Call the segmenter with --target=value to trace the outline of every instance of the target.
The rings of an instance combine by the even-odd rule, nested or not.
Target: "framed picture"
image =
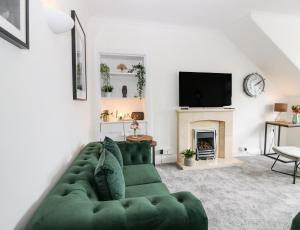
[[[87,100],[87,87],[86,64],[86,38],[85,33],[75,11],[71,11],[71,15],[74,21],[74,26],[72,30],[72,55],[73,89],[73,99],[76,100]]]
[[[29,0],[0,0],[0,37],[1,37],[20,48],[25,49],[29,49]]]

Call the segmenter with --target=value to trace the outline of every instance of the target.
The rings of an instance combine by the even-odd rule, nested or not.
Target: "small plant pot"
[[[184,165],[187,166],[193,166],[193,158],[184,158]]]
[[[104,97],[109,97],[107,98],[111,97],[112,93],[113,92],[104,92]]]

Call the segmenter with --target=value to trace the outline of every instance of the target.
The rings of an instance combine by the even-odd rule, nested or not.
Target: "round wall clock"
[[[256,97],[263,93],[265,89],[265,80],[260,74],[256,73],[250,73],[244,80],[243,85],[244,91],[248,96],[252,97]]]

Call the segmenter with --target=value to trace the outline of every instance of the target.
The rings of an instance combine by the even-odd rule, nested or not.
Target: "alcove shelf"
[[[137,83],[138,80],[135,72],[131,73],[127,72],[132,68],[133,65],[141,64],[145,66],[145,56],[143,55],[120,54],[108,53],[100,53],[100,63],[105,64],[110,68],[110,84],[114,87],[113,91],[109,97],[105,97],[103,92],[101,90],[104,82],[100,72],[100,64],[99,68],[100,86],[99,85],[100,95],[99,101],[100,107],[100,115],[104,110],[108,110],[110,114],[113,113],[107,123],[100,120],[100,126],[101,140],[107,135],[117,140],[124,140],[125,135],[132,135],[133,131],[130,128],[131,120],[118,120],[117,116],[124,116],[129,119],[132,112],[144,112],[145,120],[139,121],[140,125],[139,134],[148,134],[148,121],[147,106],[146,91],[146,86],[142,98],[138,98]],[[123,64],[128,68],[122,71],[116,67],[120,64]],[[124,97],[122,90],[123,86],[127,86],[127,95]],[[147,86],[147,76],[145,76]]]
[[[114,88],[111,94],[110,98],[119,98],[123,97],[122,89],[125,85],[127,88],[127,93],[126,98],[134,98],[138,96],[137,85],[138,80],[135,73],[131,73],[127,72],[133,67],[131,66],[139,64],[145,65],[144,60],[144,55],[130,55],[122,54],[104,53],[100,55],[100,62],[107,65],[110,69],[110,83]],[[120,64],[123,64],[128,68],[122,71],[116,67]],[[102,76],[100,82],[101,83],[100,90],[104,83]],[[104,93],[102,91],[100,96],[104,97]],[[144,98],[145,92],[143,96]]]
[[[136,76],[135,73],[121,72],[111,72],[110,75],[112,77],[135,77]]]

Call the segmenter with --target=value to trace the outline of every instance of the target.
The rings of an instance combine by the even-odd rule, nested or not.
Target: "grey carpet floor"
[[[226,168],[203,170],[197,170],[185,171],[177,169],[176,164],[169,164],[156,166],[163,180],[167,185],[171,192],[190,191],[201,200],[208,216],[209,230],[289,230],[293,218],[300,210],[300,177],[295,185],[292,184],[292,177],[276,173],[269,170],[274,160],[261,156],[252,156],[250,157],[239,157],[244,163],[244,165]],[[293,165],[277,163],[278,169],[292,171]]]

